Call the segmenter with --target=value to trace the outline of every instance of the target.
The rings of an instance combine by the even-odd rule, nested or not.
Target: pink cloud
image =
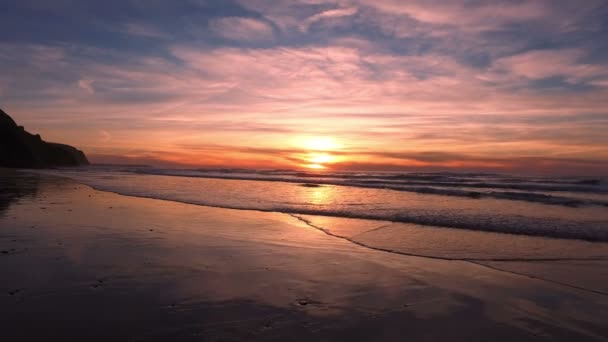
[[[95,91],[92,85],[93,81],[94,80],[82,79],[78,81],[78,86],[90,94],[94,94],[95,92]]]
[[[604,78],[606,79],[600,79],[592,81],[590,83],[595,86],[604,87],[608,87],[608,78]]]
[[[494,29],[510,23],[519,23],[529,21],[555,19],[556,14],[563,18],[558,22],[566,22],[574,12],[563,13],[557,9],[554,3],[547,1],[495,2],[481,2],[474,5],[463,1],[448,1],[434,0],[430,1],[416,0],[409,1],[393,0],[335,0],[331,1],[299,0],[284,0],[268,1],[264,0],[240,1],[247,8],[258,11],[284,28],[296,25],[307,27],[307,22],[320,20],[324,18],[351,16],[360,8],[364,15],[361,20],[376,24],[388,32],[393,32],[401,36],[405,36],[421,28],[407,21],[413,20],[419,23],[436,26],[449,26],[458,30],[471,31]],[[335,9],[328,10],[306,18],[297,17],[296,5],[317,4],[334,5]],[[428,26],[426,34],[437,35],[444,34],[441,28],[434,27],[430,31]],[[372,9],[376,13],[365,10]]]
[[[324,11],[311,16],[304,20],[304,22],[300,26],[301,31],[308,31],[309,27],[315,23],[325,20],[335,18],[339,18],[348,17],[354,15],[358,12],[358,8],[354,7],[349,7],[345,8],[340,8]]]
[[[500,72],[506,73],[512,76],[522,77],[535,80],[540,79],[557,76],[561,76],[565,78],[567,82],[574,83],[580,83],[598,77],[608,77],[608,67],[597,65],[584,63],[580,61],[586,52],[581,49],[572,49],[548,50],[540,50],[530,51],[520,54],[499,59],[494,62],[494,70]]]
[[[309,0],[240,0],[241,5],[251,10],[259,12],[283,31],[298,29],[306,31],[310,21],[322,20],[325,16],[336,19],[351,16],[355,8],[359,14],[351,23],[377,26],[386,33],[399,37],[413,37],[417,36],[434,37],[454,37],[454,32],[459,32],[457,44],[476,42],[469,37],[484,31],[499,30],[511,24],[534,23],[549,30],[563,32],[575,30],[585,25],[584,18],[603,5],[602,0],[588,0],[583,3],[572,1],[557,2],[549,0],[536,0],[485,2],[451,1],[433,0],[429,1],[421,0],[402,1],[398,0],[329,0],[325,1]],[[334,8],[310,16],[299,10],[304,5],[323,5]]]
[[[363,4],[380,10],[389,13],[406,15],[420,22],[445,25],[455,25],[482,28],[504,24],[508,22],[518,22],[537,19],[545,17],[550,13],[550,9],[544,2],[536,1],[489,3],[482,3],[475,5],[468,5],[464,2],[450,1],[416,1],[384,0],[358,0]]]
[[[257,164],[282,162],[271,150],[242,150],[242,146],[268,147],[289,145],[293,136],[330,136],[342,141],[354,163],[365,164],[365,157],[396,165],[438,162],[447,167],[475,163],[523,168],[528,161],[542,161],[543,165],[564,166],[559,159],[583,169],[574,159],[608,160],[605,111],[608,106],[608,67],[600,62],[584,62],[593,47],[558,38],[557,34],[580,28],[586,15],[602,1],[568,1],[532,0],[494,2],[398,0],[241,0],[241,4],[257,16],[212,18],[207,28],[218,37],[225,38],[224,46],[189,39],[192,30],[168,40],[150,41],[153,49],[110,50],[65,44],[48,45],[0,44],[0,64],[4,66],[0,81],[4,107],[22,123],[50,139],[64,141],[101,155],[121,154],[130,158],[157,159],[165,155],[177,156],[175,161],[222,163],[229,159],[258,158]],[[106,30],[142,38],[167,38],[157,27],[124,22]],[[580,48],[526,51],[547,33],[558,43]],[[225,141],[231,144],[224,150],[189,150],[184,146],[206,146]],[[512,33],[528,27],[539,28],[531,36],[517,37]],[[538,80],[556,77],[555,88],[538,87]],[[420,160],[440,155],[455,157],[448,160]],[[281,48],[273,45],[289,40],[290,44]],[[589,31],[598,21],[589,19]],[[486,34],[508,30],[507,35]]]
[[[47,99],[38,105],[33,101],[13,104],[19,119],[25,123],[37,125],[45,136],[81,146],[99,154],[126,153],[125,146],[143,151],[159,149],[160,153],[193,153],[181,150],[184,144],[209,144],[219,141],[230,141],[237,145],[255,146],[285,144],[289,137],[299,134],[328,134],[344,141],[353,151],[371,150],[411,152],[440,151],[464,154],[474,151],[483,159],[501,152],[502,158],[552,156],[584,156],[590,158],[608,158],[608,149],[589,142],[585,135],[591,135],[598,142],[604,141],[592,126],[575,126],[586,134],[576,135],[555,134],[567,126],[551,124],[551,131],[530,131],[530,125],[480,125],[472,116],[546,117],[547,121],[559,114],[572,116],[605,111],[608,89],[600,88],[582,93],[559,92],[539,93],[521,86],[517,92],[506,88],[510,85],[521,85],[521,78],[541,77],[556,72],[548,70],[534,74],[523,66],[529,57],[515,58],[499,65],[507,76],[499,85],[490,84],[477,69],[459,63],[456,59],[442,55],[401,56],[366,48],[365,44],[338,44],[324,47],[270,48],[223,48],[207,49],[181,45],[171,46],[170,51],[181,63],[176,63],[160,58],[135,58],[122,64],[105,64],[62,52],[61,58],[49,59],[44,68],[55,70],[63,75],[73,75],[83,82],[65,87],[44,79],[36,80],[44,85],[44,92],[32,97]],[[576,63],[581,54],[555,52],[553,63]],[[81,129],[83,125],[112,133],[112,139],[104,140]],[[18,82],[22,71],[16,70],[9,82]],[[86,89],[87,85],[95,90],[92,94],[77,88]],[[16,46],[3,51],[16,51]]]

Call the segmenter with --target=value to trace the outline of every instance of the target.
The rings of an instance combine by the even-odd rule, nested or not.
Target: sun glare
[[[327,168],[331,164],[337,162],[337,157],[330,152],[340,149],[340,146],[336,140],[330,137],[306,137],[298,139],[297,144],[302,149],[307,152],[299,157],[305,162],[302,166],[311,169],[322,170]]]
[[[341,149],[342,147],[340,143],[332,137],[322,136],[302,136],[296,137],[292,141],[293,146],[302,151],[293,156],[303,162],[299,166],[310,169],[321,170],[329,168],[333,164],[339,161],[341,159],[337,155],[337,151]]]
[[[315,151],[329,151],[337,149],[341,146],[332,138],[328,137],[311,137],[304,139],[303,144],[304,148],[308,150]]]
[[[323,170],[321,169],[326,169],[326,167],[322,165],[318,164],[309,164],[305,166],[312,169]]]
[[[323,164],[332,162],[335,158],[326,153],[311,153],[308,159],[311,163],[318,164]]]

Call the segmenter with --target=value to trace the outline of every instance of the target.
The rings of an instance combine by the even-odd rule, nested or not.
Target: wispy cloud
[[[405,2],[397,0],[360,0],[361,3],[387,13],[402,14],[422,23],[456,26],[462,28],[479,30],[492,28],[509,23],[533,20],[546,17],[551,14],[551,7],[544,1],[524,1],[512,2],[502,1],[475,3],[468,3],[464,1],[409,1]]]
[[[348,17],[356,14],[359,10],[355,7],[350,7],[346,8],[340,8],[328,10],[315,14],[305,19],[303,23],[299,26],[302,31],[308,31],[309,27],[314,24],[322,21],[327,19]]]
[[[564,77],[567,82],[572,83],[582,83],[595,79],[608,77],[608,65],[603,65],[587,63],[580,61],[585,55],[585,51],[581,49],[569,48],[571,49],[545,50],[536,50],[528,51],[524,53],[498,59],[494,64],[494,68],[497,72],[501,72],[511,76],[523,77],[529,79],[536,80],[559,76]]]
[[[94,94],[95,92],[95,91],[92,85],[94,80],[82,79],[78,81],[78,86],[90,94]]]

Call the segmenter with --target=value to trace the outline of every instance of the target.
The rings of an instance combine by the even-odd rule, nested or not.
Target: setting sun
[[[326,169],[326,167],[322,165],[318,164],[307,164],[309,165],[304,165],[307,167],[312,169],[323,170],[321,169]]]
[[[332,162],[335,158],[332,156],[326,153],[312,153],[311,155],[310,153],[309,161],[316,164],[323,164]]]
[[[328,137],[311,137],[304,139],[303,144],[302,144],[305,149],[315,151],[326,151],[335,150],[341,147],[340,146],[335,139]]]
[[[335,157],[330,155],[326,153],[310,153],[304,158],[311,164],[306,164],[305,166],[309,168],[316,169],[323,169],[327,168],[327,164],[335,162]]]
[[[293,145],[295,145],[304,152],[297,157],[303,161],[302,166],[311,169],[315,169],[319,170],[326,169],[329,165],[337,162],[339,158],[335,155],[335,151],[341,149],[341,144],[338,143],[337,140],[331,137],[316,136],[314,137],[304,137],[296,138]]]

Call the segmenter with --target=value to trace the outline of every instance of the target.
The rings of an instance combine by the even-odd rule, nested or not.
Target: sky
[[[608,1],[532,0],[480,1],[388,0],[112,0],[100,1],[78,0],[5,0],[0,3],[0,107],[31,132],[40,133],[46,140],[67,143],[83,149],[92,162],[142,164],[170,167],[231,167],[334,170],[444,171],[608,175]]]

